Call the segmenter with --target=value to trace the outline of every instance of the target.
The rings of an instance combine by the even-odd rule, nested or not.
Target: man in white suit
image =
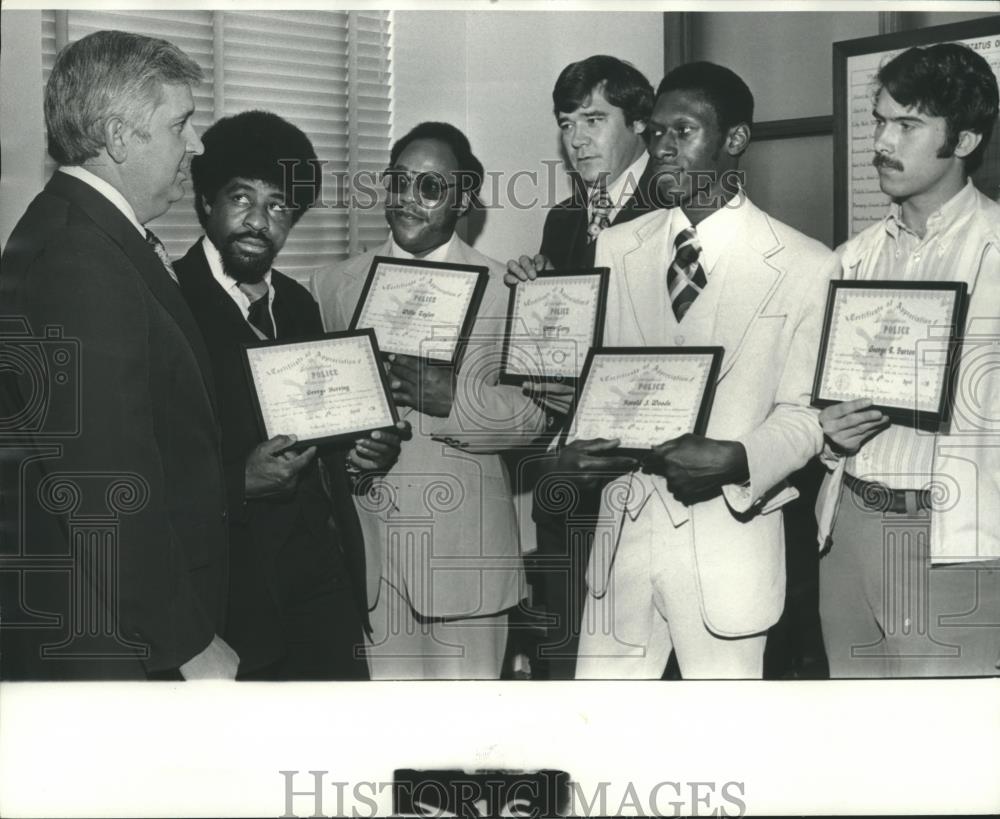
[[[392,235],[381,247],[318,272],[313,282],[328,330],[345,330],[353,315],[374,255],[484,266],[491,276],[459,372],[403,355],[390,355],[390,386],[402,416],[411,421],[414,435],[395,467],[358,502],[367,548],[368,596],[374,635],[368,654],[373,679],[499,679],[507,637],[507,610],[519,603],[525,585],[509,477],[498,452],[532,441],[544,432],[544,412],[519,389],[497,384],[507,296],[501,264],[475,251],[455,234],[456,223],[476,199],[484,173],[464,134],[448,123],[419,124],[393,146],[387,175],[386,217]]]
[[[561,466],[598,483],[602,474],[626,472],[603,487],[601,524],[588,570],[589,589],[577,668],[577,678],[660,678],[672,647],[684,678],[761,678],[766,630],[778,619],[783,605],[785,578],[781,506],[796,496],[784,480],[822,449],[822,433],[809,401],[827,282],[836,269],[836,256],[825,247],[763,213],[751,203],[739,181],[738,162],[750,141],[754,97],[743,81],[730,70],[710,63],[691,63],[673,70],[661,83],[647,131],[651,161],[656,164],[658,204],[668,207],[600,234],[595,264],[612,268],[604,344],[608,346],[722,346],[725,350],[706,436],[687,434],[654,447],[640,465],[616,455],[617,440],[575,441],[561,452]]]
[[[821,545],[831,545],[821,564],[821,618],[832,677],[980,676],[997,674],[1000,662],[1000,369],[996,365],[1000,334],[1000,207],[977,189],[968,177],[982,162],[998,113],[998,82],[985,58],[958,43],[906,50],[880,70],[874,105],[874,158],[882,189],[893,201],[886,216],[841,247],[844,278],[860,280],[900,279],[916,282],[965,282],[969,296],[951,423],[936,434],[889,421],[865,396],[826,408],[819,416],[830,445],[823,460],[833,469],[818,503]]]

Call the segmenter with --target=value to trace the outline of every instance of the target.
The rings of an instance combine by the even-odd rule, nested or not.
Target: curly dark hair
[[[320,199],[322,168],[309,138],[297,127],[271,112],[252,110],[218,120],[201,135],[205,153],[192,158],[191,169],[197,215],[202,226],[206,226],[207,218],[203,201],[213,202],[219,190],[235,177],[257,180],[267,183],[283,191],[286,204],[294,208],[292,215],[293,224]]]

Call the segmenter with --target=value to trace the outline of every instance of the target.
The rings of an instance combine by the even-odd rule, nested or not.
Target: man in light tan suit
[[[822,433],[809,401],[827,283],[837,267],[833,252],[755,208],[742,188],[736,167],[750,140],[754,98],[743,81],[728,69],[704,62],[675,68],[661,83],[647,129],[651,159],[656,164],[659,205],[667,207],[600,234],[595,264],[611,267],[605,346],[722,346],[725,350],[706,436],[684,435],[656,446],[640,465],[614,453],[618,440],[575,441],[562,451],[561,465],[584,476],[601,470],[624,473],[603,488],[601,521],[588,572],[589,589],[577,666],[577,678],[660,678],[672,647],[684,678],[761,678],[766,630],[779,618],[784,600],[785,570],[781,506],[797,495],[784,480],[822,449]]]
[[[544,412],[518,388],[498,385],[499,363],[507,296],[501,265],[474,250],[454,233],[456,224],[478,192],[484,172],[463,133],[445,123],[421,123],[393,146],[387,178],[386,216],[392,235],[381,247],[318,272],[313,280],[327,330],[345,330],[353,315],[374,255],[484,266],[491,276],[459,372],[403,355],[390,356],[390,386],[402,416],[412,423],[413,435],[395,467],[358,502],[367,548],[368,594],[374,636],[368,653],[373,679],[499,679],[507,638],[507,611],[521,600],[524,584],[517,527],[509,477],[498,452],[529,442],[544,432]]]

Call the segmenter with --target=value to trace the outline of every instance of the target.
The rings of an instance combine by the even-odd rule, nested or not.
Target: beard
[[[277,254],[277,250],[269,237],[250,233],[230,234],[220,252],[224,269],[227,274],[241,284],[254,284],[260,282],[271,268],[273,261]],[[237,247],[235,243],[239,240],[248,237],[257,238],[267,243],[268,247],[262,253],[254,254],[246,254]]]

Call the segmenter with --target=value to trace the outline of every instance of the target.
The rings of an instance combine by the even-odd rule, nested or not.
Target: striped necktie
[[[259,295],[252,290],[250,286],[239,285],[240,289],[250,300],[247,319],[249,323],[268,339],[273,340],[275,336],[275,329],[269,309],[269,290],[265,289],[263,294]]]
[[[151,246],[168,274],[175,284],[179,282],[174,270],[169,256],[163,244],[153,232],[147,229],[145,238],[147,243]]]
[[[673,312],[678,321],[681,321],[693,302],[707,285],[706,273],[698,260],[701,252],[696,233],[692,226],[681,231],[674,240],[675,254],[667,275],[667,286]]]
[[[591,216],[588,228],[588,242],[594,242],[601,231],[610,226],[610,212],[612,208],[612,203],[605,187],[601,185],[594,192],[591,198],[590,204]]]

